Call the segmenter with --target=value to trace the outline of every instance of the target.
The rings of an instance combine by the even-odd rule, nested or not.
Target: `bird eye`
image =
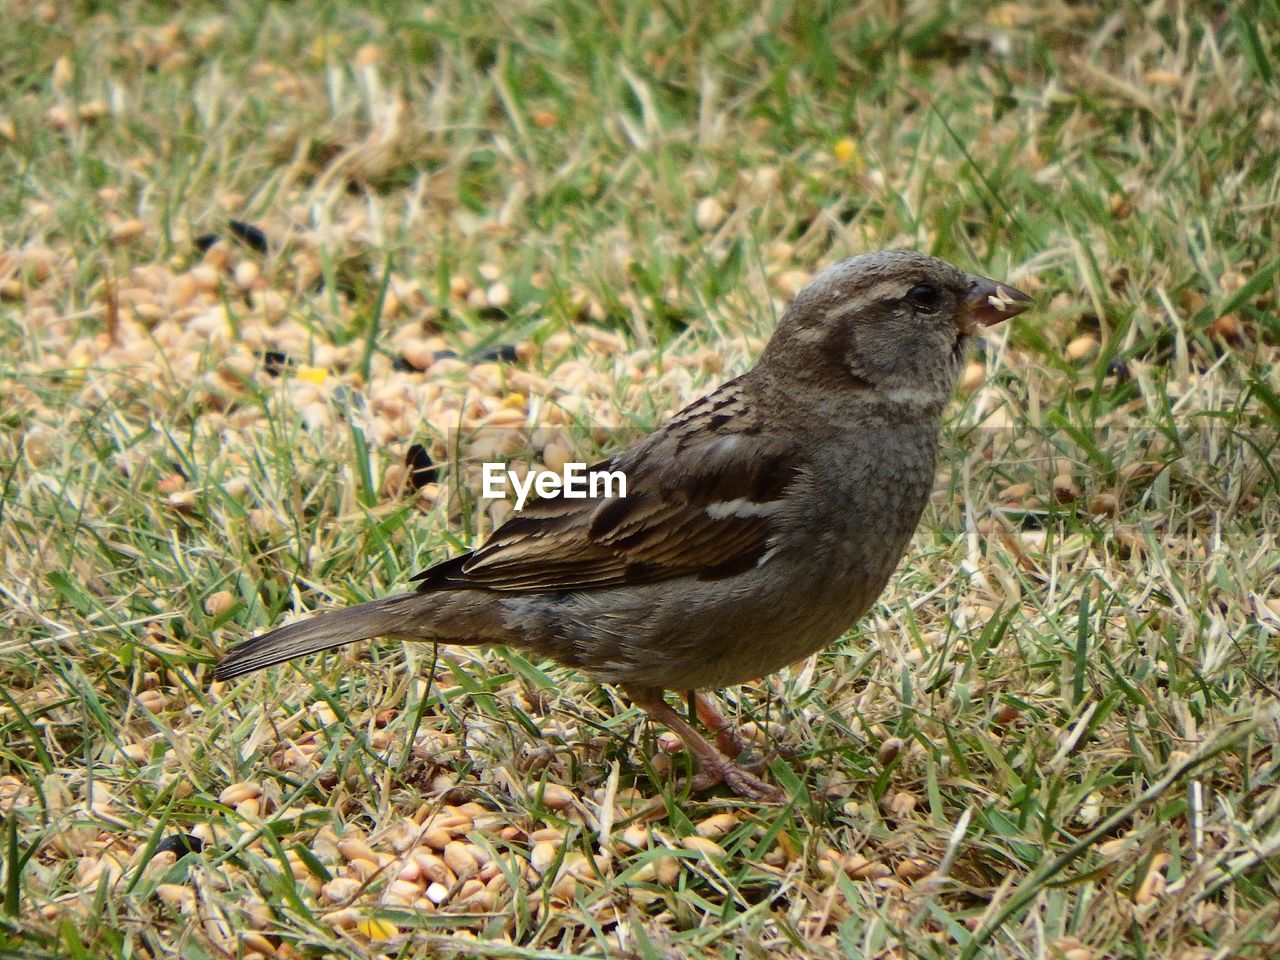
[[[940,293],[934,285],[926,282],[915,285],[907,293],[906,298],[917,307],[927,310],[933,310],[938,306],[940,299]]]

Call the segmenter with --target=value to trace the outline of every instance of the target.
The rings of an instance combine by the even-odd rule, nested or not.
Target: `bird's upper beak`
[[[988,278],[973,277],[966,302],[968,319],[984,326],[990,326],[1021,313],[1033,304],[1032,297],[1012,287]]]

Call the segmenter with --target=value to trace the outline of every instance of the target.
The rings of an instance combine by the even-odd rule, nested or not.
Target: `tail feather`
[[[308,619],[289,624],[252,638],[229,652],[215,667],[214,680],[228,680],[293,658],[358,641],[401,633],[415,618],[414,609],[423,599],[424,594],[406,593],[316,615]]]

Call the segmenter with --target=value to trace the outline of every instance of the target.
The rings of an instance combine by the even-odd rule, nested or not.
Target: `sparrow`
[[[694,790],[722,783],[741,796],[763,802],[782,802],[786,795],[736,759],[742,743],[704,692],[756,679],[816,652],[845,633],[877,600],[903,555],[933,488],[942,414],[955,386],[967,344],[979,329],[1023,312],[1032,299],[1016,289],[916,252],[894,249],[848,258],[822,271],[793,298],[754,368],[685,407],[653,434],[589,469],[624,473],[627,496],[539,499],[500,525],[480,547],[418,573],[416,590],[313,616],[254,637],[228,653],[215,667],[215,680],[226,680],[299,656],[374,637],[524,648],[622,688],[633,703],[681,738],[697,763]],[[716,746],[663,699],[667,690],[687,692],[698,719],[716,734]]]

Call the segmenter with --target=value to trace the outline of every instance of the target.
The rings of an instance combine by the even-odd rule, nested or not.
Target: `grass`
[[[1108,3],[1102,7],[683,4],[255,4],[17,5],[0,56],[8,94],[0,104],[0,594],[0,809],[3,813],[0,950],[21,956],[563,956],[1264,957],[1280,949],[1276,698],[1280,687],[1280,443],[1277,42],[1274,1],[1228,8]],[[797,751],[770,772],[796,799],[782,809],[678,792],[666,767],[684,763],[616,692],[516,652],[363,646],[211,689],[213,654],[292,611],[377,596],[482,533],[436,496],[402,487],[408,446],[431,449],[511,408],[533,423],[581,422],[599,447],[646,428],[754,358],[788,295],[811,272],[845,254],[908,245],[1024,286],[1040,306],[985,343],[946,422],[944,470],[914,546],[873,616],[816,659],[722,696],[729,711]],[[446,867],[436,905],[393,885]],[[458,354],[420,369],[398,361],[426,348]]]

